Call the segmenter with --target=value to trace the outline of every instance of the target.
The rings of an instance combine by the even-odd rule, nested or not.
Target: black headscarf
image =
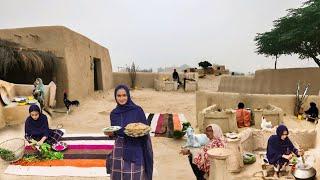
[[[269,138],[267,148],[267,158],[270,164],[274,164],[281,160],[283,154],[287,155],[290,154],[292,152],[298,155],[298,151],[294,146],[288,137],[287,137],[283,140],[281,139],[281,135],[282,137],[284,131],[288,131],[286,132],[289,133],[288,128],[284,125],[279,125],[277,129],[276,130],[276,135],[273,135]]]
[[[34,137],[44,136],[48,137],[49,136],[49,132],[48,121],[46,115],[42,114],[40,108],[36,105],[31,105],[29,109],[29,113],[34,112],[38,112],[39,114],[39,118],[36,120],[34,120],[31,116],[31,115],[26,119],[25,124],[25,135],[28,136],[36,136]]]

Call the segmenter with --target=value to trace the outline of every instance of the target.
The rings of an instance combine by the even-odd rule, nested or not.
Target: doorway
[[[98,58],[93,58],[94,68],[94,91],[103,90],[102,75],[101,60]]]

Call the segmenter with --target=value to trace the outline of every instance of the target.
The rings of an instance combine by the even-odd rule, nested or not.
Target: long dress
[[[127,136],[124,132],[124,128],[127,124],[132,123],[142,123],[147,124],[146,118],[142,108],[136,105],[131,101],[129,91],[125,86],[116,87],[115,94],[117,90],[122,88],[126,90],[128,96],[128,100],[126,104],[122,106],[118,104],[118,106],[110,113],[111,126],[120,126],[123,128],[116,133],[115,145],[111,154],[107,158],[107,171],[109,170],[111,180],[152,180],[153,162],[153,155],[151,141],[149,134],[144,136],[136,138]]]

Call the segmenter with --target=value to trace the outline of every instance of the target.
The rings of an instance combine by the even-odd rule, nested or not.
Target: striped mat
[[[177,131],[181,131],[182,129],[182,124],[187,121],[184,115],[185,114],[169,113],[146,113],[147,120],[149,125],[151,126],[151,130],[150,134],[151,136],[160,137],[168,137],[172,138],[173,136],[173,132],[177,130]]]
[[[13,164],[9,165],[5,171],[6,174],[24,175],[43,176],[81,176],[88,177],[109,176],[106,172],[106,155],[111,153],[114,144],[114,140],[111,140],[102,134],[68,134],[63,136],[62,140],[68,144],[68,149],[64,153],[64,160],[50,160],[35,162],[28,162],[21,160]],[[32,148],[27,146],[25,152],[27,154],[32,154],[36,152]]]

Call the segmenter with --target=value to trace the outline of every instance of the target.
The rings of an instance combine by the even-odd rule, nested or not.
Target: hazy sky
[[[9,28],[54,25],[63,25],[88,37],[109,49],[114,72],[118,66],[123,66],[134,61],[141,68],[153,68],[187,64],[194,66],[201,60],[206,60],[219,64],[225,64],[231,71],[251,72],[257,69],[266,68],[273,68],[273,59],[260,55],[256,55],[254,39],[256,33],[270,30],[274,20],[286,14],[286,9],[298,7],[302,4],[303,0],[180,0],[26,0],[0,0],[0,28]],[[316,66],[313,60],[301,61],[295,56],[284,56],[279,59],[278,68],[309,66]]]

